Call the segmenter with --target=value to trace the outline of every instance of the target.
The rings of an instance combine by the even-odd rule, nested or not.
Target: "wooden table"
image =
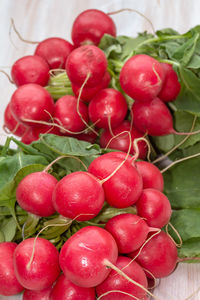
[[[34,50],[35,46],[30,44],[26,44],[19,40],[15,33],[12,30],[9,38],[10,17],[12,17],[15,21],[16,26],[23,37],[27,39],[39,41],[48,37],[57,36],[70,40],[70,33],[72,22],[76,15],[82,11],[89,8],[98,8],[107,12],[129,7],[138,10],[147,16],[152,22],[156,29],[160,29],[166,27],[172,27],[180,32],[184,32],[200,22],[199,16],[200,4],[197,0],[150,0],[125,0],[123,1],[99,0],[10,0],[0,0],[0,18],[1,22],[0,31],[1,48],[0,53],[0,67],[9,72],[11,66],[15,60],[25,55],[32,54]],[[197,290],[200,286],[200,265],[190,264],[180,264],[172,275],[167,278],[162,279],[154,294],[161,300],[182,300],[187,299],[196,300],[200,299],[200,293],[197,292],[193,297],[186,298],[191,294]],[[118,34],[130,35],[134,36],[137,32],[141,32],[147,30],[151,31],[149,23],[139,15],[132,13],[125,12],[120,15],[112,16],[117,25]],[[6,77],[2,74],[0,78],[1,103],[0,118],[0,142],[2,143],[5,139],[5,134],[2,129],[3,119],[3,113],[15,87],[9,83]],[[0,300],[8,299],[12,300],[23,299],[19,296],[5,297],[0,296]]]

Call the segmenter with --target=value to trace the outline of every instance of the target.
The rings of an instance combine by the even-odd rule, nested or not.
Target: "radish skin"
[[[23,294],[23,300],[49,300],[50,294],[52,290],[52,287],[51,286],[43,290],[39,291],[34,291],[28,290],[26,289]]]
[[[121,214],[114,217],[109,220],[106,224],[105,229],[111,233],[115,240],[117,244],[119,251],[119,253],[124,253],[124,254],[132,252],[140,248],[145,241],[150,230],[149,226],[146,223],[143,219],[136,215],[125,213],[127,214]]]
[[[65,40],[61,38],[55,37],[51,37],[53,38],[48,38],[44,40],[38,44],[35,50],[35,55],[37,55],[41,57],[46,60],[51,70],[52,69],[64,69],[67,57],[68,57],[70,53],[74,50],[74,46],[72,44]]]
[[[0,245],[0,295],[6,296],[10,296],[15,295],[23,291],[23,287],[19,282],[16,277],[14,270],[13,258],[14,252],[17,246],[17,244],[12,242],[1,242]]]
[[[55,284],[48,300],[78,300],[94,300],[96,299],[95,294],[95,289],[93,288],[88,288],[80,287],[74,284],[63,275],[65,274],[61,274],[57,280]]]
[[[55,211],[52,200],[52,195],[58,181],[55,177],[48,173],[44,172],[33,172],[22,179],[17,187],[16,192],[16,198],[18,203],[22,208],[28,212],[38,215],[42,217],[47,217],[55,213]]]
[[[44,88],[39,85],[35,84],[27,84],[19,87],[13,94],[11,98],[10,106],[11,112],[17,121],[27,125],[36,126],[34,122],[31,122],[31,120],[42,121],[49,121],[50,115],[53,116],[54,107],[54,103],[52,98],[50,94]]]
[[[172,212],[171,206],[169,201],[167,197],[162,193],[158,190],[150,188],[143,190],[138,201],[136,203],[137,212],[139,216],[145,219],[148,225],[152,227],[161,228],[167,224],[169,222]]]
[[[72,39],[76,47],[79,46],[86,44],[91,44],[98,45],[100,41],[104,34],[109,34],[115,37],[116,35],[116,27],[113,21],[108,15],[101,11],[96,9],[90,9],[84,11],[80,14],[78,15],[73,24],[72,29],[72,34],[71,32]]]
[[[69,78],[71,82],[77,85],[81,86],[84,82],[89,74],[89,78],[85,86],[88,87],[94,87],[95,85],[99,85],[103,78],[107,70],[107,60],[105,55],[103,51],[99,48],[93,45],[86,45],[75,49],[71,52],[66,61],[65,69]]]
[[[141,174],[143,182],[143,187],[144,189],[151,188],[156,189],[162,192],[164,188],[164,180],[162,174],[158,168],[153,164],[149,162],[143,161],[137,161],[136,160],[135,165],[139,173]]]
[[[30,83],[38,84],[42,86],[46,86],[48,82],[50,77],[49,72],[49,67],[47,63],[42,57],[35,55],[28,55],[30,56],[25,56],[17,60],[13,65],[11,71],[11,75],[13,80],[17,86],[19,86]]]
[[[159,278],[165,277],[172,273],[177,265],[178,257],[177,249],[175,244],[171,238],[165,232],[161,231],[160,233],[156,235],[144,246],[136,260],[140,265],[152,273],[154,277]],[[137,255],[138,251],[136,251],[128,255],[133,258]],[[146,275],[151,278],[153,277],[147,272]]]
[[[89,166],[88,171],[95,176],[100,180],[106,180],[103,184],[103,188],[105,193],[105,199],[111,206],[119,208],[124,208],[133,205],[139,198],[142,192],[142,179],[136,168],[127,160],[123,164],[111,178],[107,180],[106,179],[109,176],[117,169],[124,160],[125,153],[120,154],[115,154],[115,152],[112,152],[102,155],[94,160]]]
[[[104,262],[106,259],[114,264],[116,262],[118,254],[118,249],[115,241],[111,234],[105,230],[101,228],[94,226],[88,226],[81,229],[69,238],[65,243],[61,249],[60,256],[60,266],[67,279],[69,279],[75,284],[82,287],[94,287],[103,282],[108,275],[112,269],[107,268]]]
[[[139,287],[135,285],[131,282],[128,282],[127,279],[118,274],[114,269],[109,274],[107,278],[101,284],[96,287],[97,295],[100,296],[108,291],[117,290],[127,293],[136,297],[135,299],[144,299],[146,292]],[[143,270],[136,261],[131,262],[130,258],[122,256],[119,256],[115,265],[121,270],[130,278],[137,282],[147,289],[148,284],[146,276]],[[131,300],[130,296],[125,295],[119,292],[114,292],[104,296],[102,299],[109,300]]]
[[[53,195],[53,204],[57,212],[58,212],[65,217],[79,221],[84,221],[89,220],[97,216],[101,209],[102,209],[105,198],[104,191],[100,182],[94,176],[87,172],[77,171],[63,177],[57,184],[54,190]]]
[[[59,275],[60,271],[59,262],[59,253],[55,246],[45,239],[38,237],[35,242],[35,238],[29,238],[21,242],[16,248],[14,254],[14,268],[16,276],[21,285],[27,289],[38,291],[45,289],[52,285]]]
[[[132,98],[137,101],[148,102],[154,99],[158,94],[161,90],[164,78],[164,72],[162,67],[160,63],[152,57],[145,54],[138,54],[128,59],[124,65],[121,70],[119,79],[122,89]]]

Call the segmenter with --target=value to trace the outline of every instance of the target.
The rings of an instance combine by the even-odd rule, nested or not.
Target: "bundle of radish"
[[[154,35],[142,33],[135,38],[116,36],[116,27],[109,15],[94,9],[82,12],[75,20],[72,29],[72,44],[61,38],[48,38],[38,44],[33,55],[26,56],[16,61],[11,70],[12,80],[17,88],[7,106],[4,116],[4,129],[21,138],[21,142],[11,135],[1,149],[0,172],[0,262],[0,295],[14,295],[24,290],[23,299],[78,299],[82,300],[105,299],[130,299],[147,300],[150,296],[159,299],[152,294],[150,280],[156,288],[156,280],[172,273],[180,261],[199,261],[199,246],[200,237],[199,198],[198,192],[199,182],[200,125],[199,121],[200,51],[199,26],[182,35],[170,29],[160,30]],[[161,170],[154,164],[166,157],[170,158],[171,164]],[[19,147],[15,151],[10,146],[11,140]]]

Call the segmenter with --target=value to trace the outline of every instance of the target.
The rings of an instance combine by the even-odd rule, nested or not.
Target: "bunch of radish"
[[[147,143],[143,140],[144,135],[160,136],[172,133],[178,134],[173,128],[173,119],[166,103],[175,100],[180,91],[180,84],[177,76],[171,65],[159,62],[150,56],[143,54],[138,54],[128,59],[122,67],[119,78],[122,91],[109,87],[112,75],[108,71],[108,64],[105,53],[97,46],[105,33],[116,37],[116,26],[109,16],[99,10],[87,10],[78,16],[74,22],[72,30],[72,44],[60,38],[49,38],[39,43],[33,55],[20,58],[12,67],[12,79],[17,87],[6,109],[4,117],[5,127],[12,133],[20,137],[23,142],[28,144],[38,139],[40,133],[49,133],[70,136],[92,142],[98,141],[103,148],[109,147],[120,151],[106,153],[93,160],[86,172],[79,171],[66,175],[59,181],[46,170],[29,174],[20,181],[16,193],[16,199],[21,208],[40,217],[50,217],[56,212],[66,218],[66,222],[83,222],[92,220],[100,213],[105,202],[118,209],[136,206],[137,214],[120,213],[111,218],[106,224],[98,223],[94,226],[85,226],[69,238],[62,247],[60,253],[51,242],[38,236],[25,239],[19,244],[5,242],[0,244],[0,295],[14,295],[24,290],[23,299],[47,300],[64,299],[74,300],[113,299],[132,299],[147,300],[152,293],[149,289],[148,281],[167,276],[174,270],[178,261],[177,248],[172,238],[160,229],[169,223],[172,211],[169,200],[163,193],[164,184],[162,175],[158,168],[149,162],[137,160],[147,158]],[[61,69],[67,74],[74,95],[64,95],[55,102],[46,87],[55,69]],[[135,101],[129,108],[126,99],[127,95]]]
[[[160,230],[164,226],[169,222],[171,214],[171,207],[168,199],[163,193],[163,178],[159,169],[149,162],[141,161],[135,161],[134,156],[128,156],[123,152],[111,152],[100,156],[91,163],[87,172],[78,171],[65,176],[59,181],[46,171],[32,173],[23,178],[17,187],[16,196],[18,204],[28,212],[43,217],[50,216],[56,211],[66,218],[66,222],[80,221],[89,221],[99,214],[105,201],[115,208],[124,208],[135,205],[137,210],[137,215],[128,213],[120,214],[113,217],[105,224],[96,224],[96,226],[86,226],[78,231],[67,240],[61,249],[60,254],[51,242],[39,237],[25,239],[18,245],[6,242],[0,244],[0,259],[6,263],[6,267],[2,266],[0,272],[0,294],[9,295],[15,294],[25,289],[24,298],[33,297],[40,299],[56,299],[62,298],[71,299],[95,299],[96,295],[108,299],[128,299],[133,296],[137,299],[148,299],[147,296],[152,294],[148,289],[148,278],[159,278],[169,275],[176,266],[178,258],[176,245],[168,235]],[[7,261],[3,258],[8,255]],[[61,270],[63,274],[59,276]],[[8,248],[9,252],[4,251]]]

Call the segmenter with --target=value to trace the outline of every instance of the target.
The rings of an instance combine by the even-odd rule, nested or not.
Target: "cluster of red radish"
[[[148,282],[147,277],[154,278],[159,278],[169,275],[174,269],[177,263],[177,247],[171,238],[160,229],[168,223],[171,215],[171,207],[168,199],[163,193],[163,177],[158,168],[149,162],[141,161],[135,161],[134,156],[129,156],[123,152],[111,152],[100,156],[93,161],[86,172],[79,171],[70,174],[57,181],[54,176],[47,172],[48,168],[41,172],[32,173],[23,178],[17,187],[16,196],[19,205],[28,212],[44,217],[51,215],[56,211],[66,218],[66,224],[75,221],[86,221],[90,220],[99,214],[105,201],[110,205],[117,208],[124,208],[135,205],[137,210],[137,215],[126,213],[114,216],[105,224],[97,224],[97,226],[87,226],[81,229],[65,242],[61,249],[60,254],[51,242],[39,237],[26,239],[19,244],[6,242],[0,244],[0,256],[1,260],[0,271],[0,294],[7,295],[15,294],[25,289],[24,299],[49,299],[53,300],[62,299],[82,299],[95,300],[96,295],[101,299],[129,299],[133,297],[141,300],[152,294],[148,290]],[[61,268],[63,274],[59,276]],[[40,298],[45,294],[47,298]]]
[[[147,277],[159,278],[169,275],[175,268],[177,261],[177,250],[175,244],[169,236],[159,229],[168,224],[171,214],[171,207],[167,198],[163,193],[163,179],[159,170],[151,163],[136,160],[126,153],[130,145],[130,141],[147,133],[151,135],[161,135],[174,133],[172,118],[165,102],[174,100],[180,91],[180,85],[176,74],[170,64],[162,64],[148,55],[139,54],[127,60],[121,71],[119,80],[123,91],[135,100],[132,107],[133,123],[126,119],[128,108],[125,98],[119,91],[108,87],[110,76],[107,71],[107,61],[104,53],[97,46],[104,33],[116,35],[115,25],[109,16],[97,10],[88,10],[79,15],[73,24],[72,35],[73,45],[62,39],[50,38],[38,44],[34,56],[28,56],[20,59],[12,66],[12,77],[17,87],[5,112],[5,126],[12,132],[22,137],[22,141],[27,143],[38,138],[39,134],[46,132],[76,136],[88,128],[96,135],[93,125],[104,130],[100,138],[101,147],[109,146],[124,152],[114,152],[102,155],[91,163],[87,172],[76,172],[66,176],[58,181],[46,171],[29,174],[21,181],[17,189],[16,196],[19,205],[28,212],[44,217],[52,215],[55,211],[72,221],[88,221],[99,214],[105,201],[117,208],[125,208],[136,204],[137,215],[123,214],[114,217],[108,221],[104,228],[93,226],[84,227],[66,241],[59,253],[53,244],[39,237],[26,239],[18,245],[14,243],[0,243],[0,294],[7,295],[15,294],[25,289],[23,299],[81,299],[93,300],[97,296],[104,299],[135,299],[146,300],[151,293],[147,290],[148,286]],[[54,104],[52,97],[44,87],[49,79],[49,69],[65,68],[72,85],[75,96],[67,95],[61,98]],[[139,158],[146,158],[146,144],[139,140]],[[129,132],[121,140],[119,134],[124,131]],[[48,124],[53,119],[54,126]],[[89,120],[94,124],[88,125]],[[130,153],[134,153],[133,146]],[[63,273],[60,277],[60,268]]]
[[[73,25],[72,32],[72,38],[74,45],[61,38],[48,38],[37,45],[34,55],[26,56],[16,61],[12,67],[11,73],[13,81],[18,87],[12,96],[4,115],[4,127],[16,135],[22,137],[21,141],[28,144],[38,139],[40,133],[50,133],[71,136],[94,143],[98,135],[97,130],[102,128],[99,142],[101,146],[117,149],[123,151],[128,151],[129,139],[127,134],[119,134],[125,131],[129,131],[133,140],[146,134],[156,136],[174,133],[172,116],[164,102],[174,101],[180,90],[180,84],[177,76],[171,65],[159,62],[150,56],[143,54],[136,55],[126,61],[120,73],[119,81],[124,92],[135,100],[132,107],[131,122],[127,119],[128,115],[128,108],[125,97],[117,90],[108,87],[111,78],[107,70],[107,60],[105,54],[97,46],[103,34],[107,33],[116,36],[115,26],[111,18],[103,12],[96,10],[87,10],[78,16]],[[58,69],[65,69],[70,81],[74,95],[66,95],[60,98],[55,104],[50,94],[45,88],[49,79],[49,72]],[[139,144],[141,160],[145,158],[147,151],[146,144],[140,140]],[[130,153],[134,152],[133,147]],[[98,28],[93,29],[94,25]]]

